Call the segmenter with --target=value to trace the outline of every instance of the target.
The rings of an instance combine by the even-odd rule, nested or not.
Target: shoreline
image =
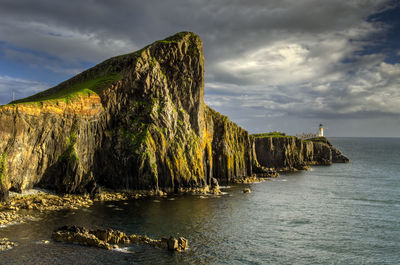
[[[38,221],[42,218],[40,215],[46,212],[65,210],[76,210],[82,208],[89,208],[96,202],[136,200],[141,198],[154,197],[156,198],[174,195],[211,195],[218,196],[222,194],[219,185],[212,187],[207,186],[200,188],[179,188],[177,192],[167,192],[160,190],[156,191],[152,190],[147,191],[143,190],[111,190],[105,189],[99,193],[93,196],[86,194],[58,194],[51,190],[47,190],[39,188],[35,188],[23,191],[22,193],[10,192],[9,202],[0,202],[0,229],[6,226],[11,225],[24,223],[28,221]],[[252,176],[252,177],[238,179],[229,185],[235,185],[257,183],[273,179],[269,178]]]
[[[82,208],[89,208],[96,202],[136,200],[141,198],[152,197],[156,198],[174,195],[211,195],[218,196],[222,194],[218,183],[211,187],[210,186],[190,188],[179,188],[174,191],[173,189],[167,190],[114,190],[103,188],[98,194],[91,196],[88,194],[58,194],[54,191],[41,188],[34,188],[22,191],[21,193],[10,191],[9,201],[5,202],[0,202],[0,229],[6,226],[11,225],[24,223],[28,221],[38,221],[42,218],[40,215],[46,212],[65,210],[76,210]],[[225,183],[227,185],[241,185],[264,182],[280,177],[280,173],[292,173],[300,171],[306,171],[311,170],[311,166],[306,166],[302,168],[285,168],[277,169],[274,174],[256,174],[252,176],[235,178],[229,183]]]

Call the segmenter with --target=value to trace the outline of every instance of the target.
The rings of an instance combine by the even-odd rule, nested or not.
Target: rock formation
[[[9,241],[8,238],[0,238],[0,251],[8,250],[14,248],[16,246],[18,246],[18,243]]]
[[[182,32],[161,41],[156,42],[136,52],[112,58],[50,89],[25,99],[16,101],[0,107],[0,197],[5,198],[9,189],[20,191],[37,185],[68,193],[96,192],[99,185],[116,189],[155,190],[176,191],[183,187],[205,187],[211,184],[212,178],[227,182],[237,177],[251,176],[254,170],[261,172],[254,151],[254,139],[244,130],[204,104],[204,60],[202,52],[202,42],[198,36],[189,32]]]
[[[107,249],[119,248],[118,244],[129,244],[134,243],[139,244],[143,244],[173,251],[184,251],[189,247],[188,240],[182,237],[177,238],[171,237],[169,239],[163,238],[157,241],[146,236],[136,235],[133,234],[129,236],[120,231],[115,231],[111,229],[101,230],[103,229],[89,230],[83,227],[75,226],[64,226],[59,228],[52,233],[52,239],[57,242],[77,243],[81,245],[90,246]]]
[[[307,140],[302,140],[294,136],[272,137],[267,136],[265,137],[255,137],[255,144],[257,159],[261,166],[272,167],[276,168],[279,171],[291,171],[301,169],[305,169],[312,165],[329,165],[333,163],[344,163],[349,162],[349,159],[344,156],[324,137],[320,137]]]
[[[260,140],[253,137],[226,117],[206,106],[204,102],[204,62],[201,39],[193,33],[182,32],[164,40],[155,42],[136,52],[111,58],[52,88],[27,98],[0,107],[0,200],[7,199],[9,188],[19,191],[36,186],[48,188],[64,193],[97,193],[99,186],[115,189],[134,190],[149,190],[169,192],[191,189],[216,187],[215,182],[240,182],[256,173],[264,177],[276,175],[272,167],[299,167],[302,161],[293,161],[293,165],[278,153],[274,153],[273,158],[260,152],[260,158],[269,169],[262,168],[257,161],[255,143],[259,152]],[[313,148],[313,154],[320,152],[325,155],[325,151]],[[322,158],[328,161],[338,159],[334,153],[333,158]],[[306,146],[293,139],[293,145]],[[268,146],[268,140],[262,140],[262,146]],[[271,140],[270,146],[281,144]]]

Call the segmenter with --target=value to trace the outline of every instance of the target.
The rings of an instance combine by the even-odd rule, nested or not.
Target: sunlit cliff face
[[[163,36],[167,36],[182,30],[194,31],[203,38],[206,61],[205,86],[206,103],[220,111],[251,131],[284,130],[290,133],[315,131],[315,126],[321,122],[332,125],[326,132],[336,136],[345,129],[339,124],[354,124],[348,135],[375,134],[379,135],[394,134],[400,127],[393,117],[399,114],[399,56],[396,38],[399,24],[395,15],[400,8],[396,1],[381,0],[344,1],[291,0],[285,1],[256,1],[237,2],[225,1],[212,2],[174,0],[168,4],[160,0],[156,5],[145,2],[133,2],[122,5],[111,5],[99,2],[94,9],[92,4],[79,3],[79,11],[68,3],[46,3],[46,9],[28,2],[18,5],[12,2],[3,2],[0,19],[0,104],[11,102],[11,90],[15,90],[16,98],[23,98],[53,85],[110,56],[129,52]],[[378,126],[386,130],[375,131]],[[282,117],[289,123],[284,124]],[[112,17],[112,21],[103,18]]]

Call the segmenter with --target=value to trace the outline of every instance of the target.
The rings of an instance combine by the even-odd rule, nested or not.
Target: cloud
[[[55,73],[60,73],[70,75],[75,75],[81,72],[86,69],[81,68],[79,63],[66,62],[57,58],[37,55],[28,51],[21,51],[9,48],[5,48],[3,51],[3,56],[6,60],[21,63],[29,66],[35,68],[42,68],[47,69]]]
[[[246,114],[249,118],[264,113],[267,117],[285,115],[315,119],[326,119],[339,118],[343,119],[380,117],[400,115],[400,64],[393,65],[378,61],[374,64],[359,68],[355,73],[339,75],[334,78],[329,78],[296,85],[288,84],[281,86],[264,87],[260,86],[229,86],[224,94],[223,88],[224,84],[208,86],[212,96],[206,98],[206,102],[213,107],[222,108],[226,107],[226,111],[231,111],[228,106],[233,106],[242,109],[242,115]],[[237,91],[233,94],[229,94],[230,91]]]
[[[39,81],[20,79],[22,78],[15,78],[7,76],[0,76],[0,105],[7,104],[13,100],[13,93],[15,98],[16,99],[23,98],[28,96],[39,92],[49,87],[48,85]]]
[[[102,60],[115,55],[129,52],[137,48],[127,40],[114,39],[106,38],[98,33],[83,33],[78,30],[71,29],[60,26],[50,26],[47,24],[37,22],[25,21],[3,21],[0,25],[0,34],[3,42],[9,43],[19,48],[37,51],[69,62],[89,61],[90,62]]]
[[[380,43],[386,41],[385,34],[392,27],[369,17],[373,15],[398,6],[387,0],[337,0],[331,1],[309,0],[250,0],[246,1],[232,0],[206,1],[202,0],[138,1],[119,0],[115,1],[51,1],[3,0],[0,12],[0,40],[8,45],[1,52],[9,61],[16,61],[35,67],[42,67],[54,72],[73,74],[82,69],[82,62],[97,63],[109,57],[133,51],[155,40],[163,38],[183,30],[189,30],[198,33],[203,38],[206,61],[206,103],[243,125],[254,126],[263,122],[273,122],[277,127],[279,118],[307,120],[360,119],[374,117],[391,117],[400,113],[398,78],[399,65],[385,62],[386,52],[378,49]]]

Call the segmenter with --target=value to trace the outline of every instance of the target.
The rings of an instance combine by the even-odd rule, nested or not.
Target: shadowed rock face
[[[346,163],[350,160],[344,156],[335,148],[332,145],[325,137],[321,137],[304,141],[294,136],[292,137],[260,137],[255,139],[255,148],[257,156],[257,159],[261,166],[275,168],[280,171],[288,171],[300,169],[304,169],[311,165],[329,165],[333,163]]]
[[[205,187],[211,183],[212,178],[228,182],[237,177],[251,176],[255,167],[259,170],[254,148],[254,139],[244,130],[204,104],[204,60],[202,52],[202,42],[198,36],[189,32],[182,32],[164,40],[156,42],[137,52],[112,58],[84,72],[57,86],[21,102],[0,107],[0,197],[5,198],[10,188],[20,191],[37,185],[69,193],[95,192],[99,184],[105,187],[123,189],[163,189],[169,191],[177,190],[183,187]],[[106,83],[101,83],[101,88],[82,92],[68,98],[51,96],[109,75],[118,77]]]

